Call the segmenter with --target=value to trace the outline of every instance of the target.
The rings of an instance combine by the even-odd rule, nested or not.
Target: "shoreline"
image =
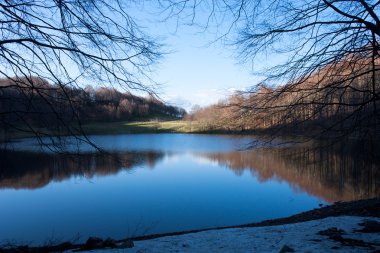
[[[43,252],[48,253],[53,252],[74,251],[82,251],[96,249],[111,249],[116,247],[116,245],[130,245],[124,248],[130,248],[134,241],[143,241],[162,238],[163,237],[173,237],[204,232],[213,231],[225,231],[231,229],[242,229],[262,227],[268,227],[282,225],[298,224],[311,221],[334,217],[343,216],[375,217],[380,218],[380,197],[378,198],[366,199],[347,202],[339,202],[290,216],[281,218],[266,220],[259,222],[230,226],[193,230],[182,231],[169,233],[164,233],[141,236],[123,239],[124,240],[115,240],[109,239],[102,241],[103,243],[91,248],[88,244],[72,244],[69,242],[64,242],[58,245],[39,247],[17,246],[5,248],[0,248],[0,253],[26,253]]]
[[[84,253],[155,253],[160,253],[164,252],[168,253],[187,252],[197,253],[202,252],[207,253],[211,252],[226,253],[235,252],[239,253],[254,252],[274,252],[278,253],[293,252],[300,252],[317,253],[324,252],[347,253],[360,253],[369,252],[376,253],[380,251],[380,218],[355,216],[338,216],[309,221],[290,224],[271,226],[239,228],[234,228],[218,230],[213,230],[195,233],[164,237],[154,239],[131,242],[129,247],[118,247],[114,248],[110,247],[101,249],[85,249],[80,251]],[[79,252],[76,250],[64,251],[67,253]]]
[[[193,134],[229,135],[239,135],[243,136],[248,135],[252,135],[266,137],[267,136],[273,137],[275,132],[259,129],[232,130],[234,129],[226,130],[228,129],[210,127],[196,121],[178,120],[147,120],[145,121],[115,121],[105,122],[101,121],[95,122],[91,122],[81,125],[83,132],[79,131],[71,132],[59,131],[55,131],[51,129],[41,128],[42,129],[36,128],[35,130],[41,137],[46,136],[70,136],[75,135],[80,136],[84,135],[88,136],[95,135],[134,134],[151,134],[170,133]],[[28,129],[23,130],[4,132],[0,136],[0,141],[4,142],[25,138],[35,137],[36,133],[32,132]],[[283,136],[295,138],[303,137],[297,133],[293,136],[289,133]]]
[[[261,227],[289,224],[321,219],[329,217],[344,216],[342,215],[351,216],[374,217],[380,217],[380,197],[378,198],[367,199],[345,202],[337,202],[331,205],[328,205],[286,217],[266,220],[258,222],[238,225],[218,227],[194,230],[181,231],[177,232],[165,233],[134,237],[128,239],[136,241],[141,240],[153,239],[168,236],[181,235],[185,234],[202,232],[212,230],[218,230],[234,228]]]

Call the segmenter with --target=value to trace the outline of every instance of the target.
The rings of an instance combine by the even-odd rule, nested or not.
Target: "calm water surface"
[[[47,149],[41,150],[34,139],[26,139],[13,144],[12,151],[0,151],[0,242],[32,243],[39,244],[50,241],[58,242],[76,239],[83,242],[89,236],[110,237],[118,239],[141,235],[239,224],[286,216],[317,207],[330,202],[379,196],[379,171],[376,165],[353,159],[351,155],[340,150],[311,150],[304,148],[293,149],[288,147],[240,151],[253,140],[248,137],[170,134],[142,134],[134,135],[94,136],[92,140],[110,153],[97,153],[88,145],[75,145],[67,137],[68,151],[80,150],[81,156],[59,155]]]

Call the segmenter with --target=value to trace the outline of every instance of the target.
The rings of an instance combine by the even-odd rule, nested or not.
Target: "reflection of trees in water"
[[[4,150],[0,150],[0,188],[14,188],[16,189],[27,188],[31,189],[40,188],[48,184],[52,181],[63,181],[75,176],[90,178],[96,175],[101,176],[116,174],[122,170],[132,170],[134,167],[146,164],[151,167],[164,157],[164,153],[156,152],[140,152],[106,153],[92,153],[73,155],[52,154],[14,151]]]
[[[208,158],[228,167],[234,171],[237,175],[241,175],[244,171],[248,170],[261,181],[269,180],[274,178],[280,181],[287,181],[291,186],[323,199],[329,202],[354,200],[359,199],[380,196],[380,170],[379,161],[364,150],[360,148],[353,148],[348,144],[337,146],[329,146],[321,148],[312,148],[308,147],[265,149],[241,152],[219,153],[204,155]]]
[[[240,152],[201,154],[201,156],[228,167],[233,170],[235,174],[240,175],[247,170],[257,177],[260,182],[274,179],[287,182],[295,188],[324,199],[329,202],[345,200],[345,201],[380,196],[380,158],[365,151],[365,145],[357,146],[346,145],[323,147],[325,148],[294,147],[290,148],[262,149]],[[115,174],[123,170],[130,170],[138,166],[147,166],[153,168],[158,161],[164,157],[164,152],[123,152],[110,154],[100,153],[92,153],[70,156],[66,155],[11,151],[0,151],[0,188],[13,188],[17,189],[26,188],[33,189],[42,187],[53,181],[62,181],[74,177],[80,177],[91,178],[96,175],[101,176]]]

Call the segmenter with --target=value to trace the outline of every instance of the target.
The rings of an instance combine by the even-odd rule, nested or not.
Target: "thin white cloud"
[[[225,99],[229,96],[238,91],[245,90],[245,88],[239,87],[231,87],[226,89],[217,89],[213,88],[209,89],[202,89],[195,92],[188,93],[184,95],[182,94],[167,94],[163,97],[166,103],[184,108],[189,112],[194,105],[198,105],[202,107],[217,103],[219,101]]]

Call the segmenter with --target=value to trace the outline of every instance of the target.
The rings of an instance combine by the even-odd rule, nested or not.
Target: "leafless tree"
[[[0,120],[3,128],[32,132],[38,137],[49,135],[49,131],[42,130],[52,125],[45,125],[38,128],[25,119],[25,115],[42,114],[35,108],[31,108],[26,105],[32,100],[39,99],[49,106],[50,112],[56,116],[57,124],[69,134],[76,134],[81,133],[80,120],[76,113],[73,98],[68,93],[71,87],[81,88],[83,84],[114,86],[118,88],[136,89],[154,93],[154,83],[149,77],[150,66],[158,60],[161,55],[160,51],[161,45],[142,31],[131,15],[133,5],[133,1],[109,0],[0,0],[0,77],[3,78],[0,93],[15,92],[24,94],[30,101],[22,101],[26,104],[24,111],[17,111],[10,108],[0,108]],[[72,110],[72,120],[79,124],[72,124],[61,116],[60,108],[55,106],[54,101],[65,100],[66,110]],[[61,95],[57,98],[49,85],[40,85],[46,81],[50,82]]]
[[[236,47],[239,59],[244,62],[260,59],[265,56],[273,59],[274,65],[260,72],[267,77],[262,81],[266,84],[264,88],[260,85],[252,88],[246,95],[249,102],[242,106],[254,117],[258,117],[262,125],[300,126],[311,121],[318,122],[320,131],[313,132],[313,136],[332,131],[341,136],[350,134],[365,133],[373,136],[379,133],[379,96],[380,88],[379,75],[380,1],[374,0],[301,0],[297,1],[287,0],[237,0],[227,1],[205,0],[170,0],[160,2],[164,12],[168,18],[176,18],[180,23],[186,16],[188,24],[200,24],[207,29],[214,27],[219,28],[219,38],[224,38]]]

